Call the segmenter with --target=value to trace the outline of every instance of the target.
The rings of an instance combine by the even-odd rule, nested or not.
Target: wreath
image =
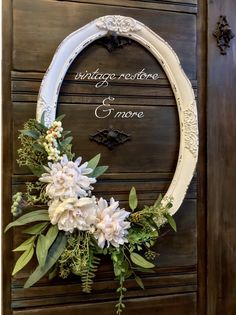
[[[62,122],[63,116],[58,117],[49,127],[45,127],[44,114],[40,122],[34,119],[28,120],[21,131],[19,137],[21,144],[18,154],[19,157],[17,161],[20,166],[27,166],[38,179],[34,182],[26,182],[25,192],[17,192],[13,197],[11,212],[16,219],[7,225],[5,232],[13,227],[23,226],[22,233],[30,237],[12,251],[17,252],[23,252],[16,262],[12,274],[13,276],[26,266],[35,255],[39,264],[25,283],[24,288],[29,288],[48,273],[50,279],[57,275],[65,280],[71,273],[81,277],[82,292],[90,293],[95,275],[100,263],[102,255],[109,256],[113,265],[114,275],[119,282],[117,290],[119,297],[115,312],[120,315],[125,306],[123,300],[126,291],[125,280],[133,276],[139,286],[144,289],[142,281],[138,273],[155,267],[154,261],[157,255],[152,249],[159,236],[160,228],[167,223],[176,231],[176,224],[169,211],[173,205],[171,199],[163,205],[161,194],[153,205],[139,206],[136,190],[133,186],[129,194],[129,209],[120,208],[119,202],[112,198],[108,201],[102,197],[98,199],[93,193],[93,187],[96,183],[98,178],[107,170],[108,166],[99,166],[100,154],[81,164],[82,157],[74,158],[72,148],[70,132],[63,129]]]
[[[39,264],[26,281],[24,287],[29,288],[47,274],[50,279],[57,275],[65,279],[72,273],[81,278],[82,291],[90,294],[95,275],[103,255],[109,256],[113,265],[114,275],[119,283],[117,290],[119,298],[116,308],[117,315],[121,313],[125,306],[123,300],[126,291],[125,282],[126,278],[134,277],[138,285],[144,289],[139,273],[154,268],[157,255],[152,248],[160,234],[160,228],[167,223],[176,231],[176,225],[172,216],[180,206],[193,175],[197,160],[198,148],[198,132],[196,103],[191,85],[180,65],[179,59],[170,46],[160,37],[143,24],[129,17],[111,15],[98,18],[69,35],[59,46],[41,84],[37,105],[37,119],[28,120],[20,132],[21,147],[18,151],[18,162],[19,166],[27,166],[38,179],[27,184],[23,192],[18,192],[14,195],[11,210],[14,217],[18,217],[6,227],[5,232],[13,227],[22,226],[21,232],[29,237],[13,251],[22,252],[12,272],[13,276],[28,264],[35,255]],[[119,206],[119,202],[113,198],[107,200],[101,197],[97,198],[93,192],[95,184],[108,167],[99,165],[101,155],[97,155],[87,162],[83,162],[81,157],[76,158],[72,152],[72,138],[69,131],[64,130],[62,124],[62,116],[55,119],[57,101],[61,84],[66,72],[74,59],[89,44],[109,32],[114,32],[118,35],[134,39],[148,49],[160,63],[167,75],[176,99],[180,123],[180,147],[177,165],[172,182],[165,196],[160,195],[153,205],[147,205],[143,207],[139,204],[135,187],[131,187],[128,199],[129,209],[125,209]]]

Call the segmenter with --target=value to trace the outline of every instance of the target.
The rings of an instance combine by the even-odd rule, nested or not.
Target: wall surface
[[[160,254],[157,262],[156,274],[144,274],[145,291],[139,289],[131,278],[127,284],[126,315],[152,314],[169,315],[172,311],[177,315],[216,315],[224,313],[230,315],[236,313],[235,285],[236,277],[235,211],[234,190],[236,155],[235,151],[236,133],[234,119],[236,113],[234,89],[236,60],[236,46],[234,38],[227,55],[221,56],[213,34],[220,14],[226,14],[232,28],[236,35],[236,23],[235,19],[236,5],[233,0],[200,0],[136,1],[98,0],[74,1],[44,0],[6,0],[3,4],[3,153],[3,227],[11,221],[10,210],[11,194],[22,189],[24,182],[36,180],[27,169],[19,168],[15,161],[19,146],[18,131],[27,119],[35,116],[37,96],[40,83],[58,45],[71,32],[100,16],[114,14],[130,16],[144,23],[161,36],[174,48],[188,77],[192,84],[198,100],[200,139],[200,149],[198,167],[183,204],[175,217],[178,228],[178,233],[168,231],[155,248]],[[142,47],[135,42],[111,53],[100,43],[94,43],[84,50],[71,66],[61,88],[58,106],[58,114],[65,113],[64,127],[73,131],[75,153],[87,159],[99,152],[102,152],[102,162],[111,166],[97,186],[96,193],[109,198],[112,194],[126,206],[130,186],[136,186],[142,204],[152,203],[158,194],[166,191],[172,179],[178,155],[179,137],[179,125],[175,99],[165,73],[153,57]],[[16,258],[10,250],[23,239],[18,230],[3,235],[3,276],[4,294],[3,303],[4,315],[95,314],[112,314],[116,299],[116,285],[110,263],[104,260],[95,282],[93,293],[89,296],[81,293],[80,284],[76,276],[64,281],[60,279],[49,281],[46,277],[31,289],[23,289],[24,282],[34,268],[33,263],[13,278],[11,272],[13,263]],[[91,81],[75,81],[74,77],[77,71],[93,71],[97,68],[119,74],[123,72],[135,73],[143,68],[149,73],[160,73],[160,79],[154,82],[131,82],[114,80],[106,89],[96,89]],[[105,120],[94,119],[94,109],[109,95],[115,97],[116,110],[128,110],[143,111],[146,116],[142,120],[129,122],[111,117]],[[132,135],[132,140],[112,151],[89,140],[89,134],[112,126]]]

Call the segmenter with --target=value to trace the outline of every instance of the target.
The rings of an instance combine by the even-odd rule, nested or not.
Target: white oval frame
[[[108,31],[112,31],[121,36],[131,38],[139,43],[152,53],[162,66],[169,80],[176,99],[178,109],[180,128],[180,143],[178,160],[174,176],[168,190],[162,200],[163,205],[172,200],[173,207],[169,210],[172,215],[177,211],[182,203],[194,173],[197,161],[198,151],[198,132],[197,109],[193,90],[190,82],[183,70],[176,54],[169,44],[154,32],[142,23],[130,17],[125,17],[117,15],[102,16],[72,33],[63,40],[55,52],[53,59],[43,79],[41,84],[38,98],[36,119],[40,122],[43,112],[45,124],[48,128],[55,119],[58,98],[61,85],[68,69],[73,61],[81,51],[91,43],[99,38],[106,36]]]

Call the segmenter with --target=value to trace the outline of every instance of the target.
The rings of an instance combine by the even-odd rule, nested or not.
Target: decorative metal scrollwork
[[[96,41],[96,43],[101,45],[107,49],[110,53],[114,51],[115,49],[119,48],[123,48],[123,46],[132,44],[132,40],[131,39],[119,36],[117,34],[115,31],[109,31],[106,36]]]
[[[111,127],[108,129],[98,130],[96,133],[89,136],[89,139],[98,143],[98,144],[102,144],[104,145],[111,150],[127,141],[131,140],[131,136],[127,134],[122,131],[117,130],[112,127]]]
[[[219,18],[219,23],[218,21],[217,26],[215,31],[213,34],[215,37],[217,41],[217,46],[219,47],[221,55],[226,55],[227,53],[227,49],[230,48],[230,44],[229,44],[231,40],[235,36],[232,31],[226,18],[226,16],[221,15]]]

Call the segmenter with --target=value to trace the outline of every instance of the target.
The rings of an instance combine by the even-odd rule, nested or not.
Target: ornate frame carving
[[[160,62],[171,84],[176,100],[178,109],[180,128],[180,143],[178,160],[174,176],[168,190],[162,200],[163,205],[172,199],[173,206],[170,212],[173,214],[178,210],[181,205],[194,173],[197,161],[198,151],[198,132],[197,109],[193,90],[190,82],[183,70],[176,54],[169,44],[158,35],[142,23],[130,17],[126,17],[117,15],[111,15],[98,18],[72,33],[63,40],[55,52],[53,59],[42,81],[38,98],[36,119],[39,120],[44,112],[45,125],[50,126],[55,118],[59,91],[65,75],[72,62],[84,48],[94,41],[102,37],[106,36],[108,32],[116,32],[118,36],[130,38],[139,43],[152,53],[155,58]]]

